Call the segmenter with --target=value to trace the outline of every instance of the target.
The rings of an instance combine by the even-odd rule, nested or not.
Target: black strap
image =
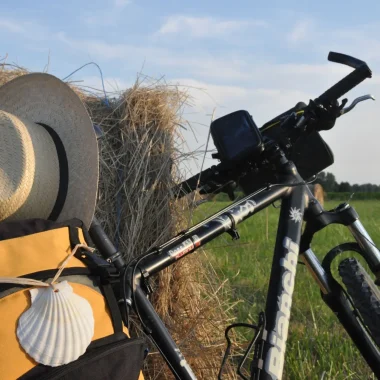
[[[0,241],[3,240],[12,239],[26,236],[38,233],[71,226],[72,227],[80,227],[84,230],[82,221],[76,218],[60,222],[53,221],[39,218],[32,218],[30,219],[26,219],[19,221],[9,221],[0,223]],[[87,241],[86,235],[85,237],[86,241]]]
[[[84,250],[79,250],[74,256],[83,262],[90,268],[90,270],[100,275],[101,281],[101,285],[100,285],[110,312],[113,328],[115,333],[122,332],[123,323],[119,307],[112,287],[108,279],[110,275],[109,268],[111,267],[109,263],[93,254]],[[80,244],[78,229],[69,225],[69,237],[72,249],[78,244]]]
[[[48,219],[55,221],[60,214],[63,208],[67,196],[69,179],[69,175],[68,162],[66,152],[63,144],[59,136],[54,129],[42,123],[36,123],[43,127],[47,131],[51,137],[56,147],[57,155],[59,163],[59,187],[57,197],[54,205]]]
[[[79,229],[74,226],[68,226],[69,232],[69,238],[72,251],[76,245],[81,244],[79,237]],[[75,256],[77,256],[76,254]]]
[[[119,333],[123,331],[123,323],[120,311],[114,292],[110,283],[108,282],[102,282],[101,287],[108,307],[110,312],[114,333]]]

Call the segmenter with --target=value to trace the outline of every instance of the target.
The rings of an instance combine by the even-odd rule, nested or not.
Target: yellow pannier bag
[[[67,263],[57,282],[67,281],[75,294],[87,300],[91,307],[94,319],[94,332],[91,343],[79,358],[67,364],[53,367],[36,362],[21,346],[16,332],[20,316],[30,308],[31,302],[30,286],[0,282],[0,380],[7,380],[35,380],[72,380],[87,379],[94,380],[143,379],[141,371],[147,350],[146,342],[142,339],[132,339],[123,323],[117,301],[111,285],[113,266],[95,254],[79,248],[76,253]],[[59,268],[78,243],[88,245],[89,239],[81,221],[77,219],[59,223],[40,219],[31,219],[18,222],[0,222],[0,277],[15,277],[32,279],[48,282],[53,279]]]

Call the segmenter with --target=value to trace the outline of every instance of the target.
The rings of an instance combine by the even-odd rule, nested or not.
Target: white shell
[[[71,286],[65,281],[54,285],[56,291],[51,287],[30,289],[32,306],[20,316],[18,324],[17,333],[19,342],[24,349],[36,362],[53,367],[69,363],[75,360],[85,352],[92,339],[94,332],[94,321],[93,312],[91,306],[87,300],[75,294]]]

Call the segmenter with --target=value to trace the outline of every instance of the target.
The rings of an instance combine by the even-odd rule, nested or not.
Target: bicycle
[[[347,291],[340,285],[331,272],[331,264],[342,252],[353,251],[359,253],[365,260],[380,285],[380,253],[366,231],[353,207],[345,203],[327,212],[314,197],[308,186],[308,180],[333,162],[332,152],[319,135],[319,131],[331,129],[338,118],[352,110],[359,102],[374,98],[368,95],[356,99],[346,108],[347,98],[339,104],[338,99],[372,74],[367,64],[355,58],[338,53],[329,53],[328,60],[354,67],[353,71],[308,105],[301,103],[272,120],[259,129],[246,111],[238,111],[213,121],[211,131],[218,153],[213,156],[221,162],[178,185],[172,192],[178,198],[198,189],[201,194],[225,192],[234,200],[234,191],[238,185],[247,195],[187,230],[183,231],[162,245],[126,264],[102,229],[100,224],[95,218],[89,231],[93,241],[102,255],[118,269],[125,325],[129,328],[129,313],[133,308],[146,332],[152,339],[176,379],[196,379],[194,374],[147,297],[150,292],[149,278],[203,246],[223,233],[229,233],[235,241],[240,237],[236,226],[280,199],[281,208],[265,310],[260,313],[255,335],[238,367],[237,373],[243,378],[248,379],[242,372],[242,366],[253,348],[255,354],[250,365],[251,379],[282,379],[286,346],[297,265],[300,258],[307,267],[320,289],[322,299],[335,314],[376,376],[380,376],[380,293],[372,279],[356,259],[350,258],[340,261],[339,273]],[[314,234],[333,223],[347,226],[356,242],[339,245],[326,254],[321,263],[310,247]],[[225,330],[228,344],[219,375],[222,379],[222,370],[230,349],[228,331],[237,325],[231,325]],[[304,165],[312,149],[319,155]],[[302,232],[302,221],[306,224]]]

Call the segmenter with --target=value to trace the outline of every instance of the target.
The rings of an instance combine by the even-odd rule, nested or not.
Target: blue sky
[[[50,51],[49,72],[62,78],[89,61],[96,61],[102,69],[108,90],[128,88],[134,81],[143,65],[143,73],[153,77],[165,76],[167,81],[180,84],[193,95],[194,105],[186,116],[193,125],[197,138],[197,142],[189,131],[185,135],[189,149],[203,148],[206,141],[210,116],[214,108],[217,117],[238,109],[248,109],[259,126],[295,104],[317,96],[351,70],[327,61],[328,51],[336,51],[352,55],[367,61],[375,76],[347,95],[349,99],[369,92],[380,99],[380,2],[376,0],[356,2],[322,0],[318,2],[280,1],[158,1],[119,0],[101,1],[68,1],[62,2],[21,0],[14,2],[3,0],[0,5],[0,31],[2,40],[0,56],[8,55],[7,62],[15,62],[34,71],[43,71]],[[378,164],[380,160],[378,145],[380,139],[379,104],[368,101],[340,120],[334,130],[322,134],[335,153],[335,163],[330,169],[340,181],[380,183]],[[83,80],[86,85],[100,87],[100,77],[95,67],[89,66],[73,76],[78,80]],[[194,173],[196,163],[189,166]],[[208,158],[206,167],[212,163]]]

